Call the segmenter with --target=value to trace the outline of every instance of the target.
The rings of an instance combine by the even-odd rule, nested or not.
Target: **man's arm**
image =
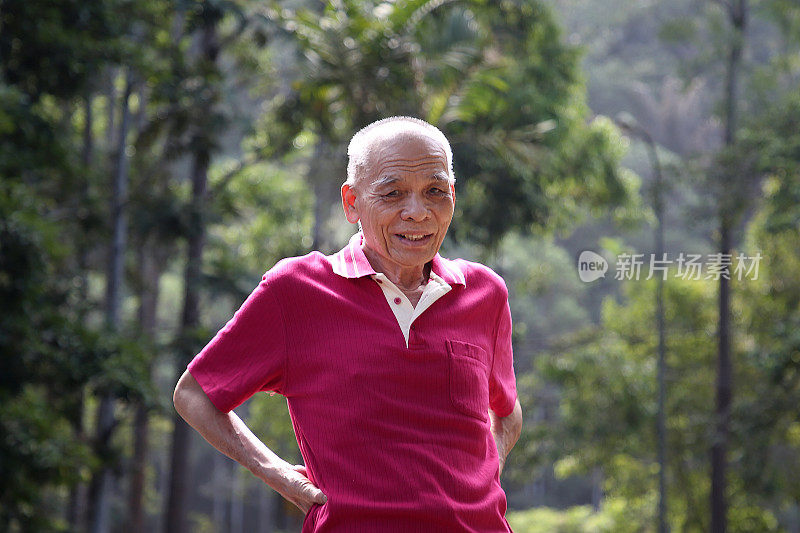
[[[176,409],[180,416],[204,437],[207,441],[221,452],[239,463],[306,513],[314,503],[322,504],[327,501],[326,496],[305,476],[305,467],[292,465],[280,458],[255,436],[252,432],[234,412],[224,413],[218,410],[210,400],[194,377],[187,370],[180,379],[174,391],[173,400]]]
[[[490,408],[489,413],[491,424],[491,431],[495,441],[498,450],[499,460],[499,472],[502,473],[507,456],[516,443],[520,436],[522,425],[522,411],[518,398],[511,413],[504,417],[499,417]]]

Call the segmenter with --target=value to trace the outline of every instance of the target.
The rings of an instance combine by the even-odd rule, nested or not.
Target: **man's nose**
[[[429,214],[428,206],[426,204],[425,199],[416,194],[411,194],[404,205],[401,215],[403,219],[419,221],[427,218]]]

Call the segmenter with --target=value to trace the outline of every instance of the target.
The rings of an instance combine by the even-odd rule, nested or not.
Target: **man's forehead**
[[[430,143],[420,147],[410,146],[406,144],[401,148],[394,143],[369,151],[366,172],[361,176],[365,181],[375,187],[405,183],[412,179],[422,179],[426,181],[449,183],[446,155],[441,149],[431,150],[434,146]]]
[[[379,171],[378,167],[386,165],[402,165],[418,166],[426,163],[435,165],[440,162],[446,171],[447,165],[447,155],[445,149],[440,140],[423,131],[415,130],[389,132],[389,134],[376,137],[367,146],[367,158],[374,171]]]
[[[402,116],[395,119],[380,121],[364,128],[355,135],[348,148],[348,177],[354,185],[358,182],[371,183],[392,173],[409,174],[425,177],[441,172],[449,183],[453,181],[450,145],[447,140],[439,130],[429,124],[412,119],[402,120]]]
[[[405,181],[403,176],[393,173],[386,173],[382,174],[378,174],[372,181],[373,186],[378,187],[386,186],[400,183]],[[450,182],[445,171],[436,171],[428,177],[431,182],[440,182],[443,184],[449,184]]]

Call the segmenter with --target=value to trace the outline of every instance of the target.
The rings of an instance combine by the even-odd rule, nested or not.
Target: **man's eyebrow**
[[[398,178],[394,175],[386,175],[379,178],[372,183],[376,187],[380,187],[392,184],[398,181]]]
[[[377,179],[373,182],[373,186],[377,188],[394,184],[401,180],[394,174],[389,174],[381,177]],[[449,178],[447,174],[443,172],[437,172],[431,176],[431,180],[437,183],[449,184],[450,182]]]

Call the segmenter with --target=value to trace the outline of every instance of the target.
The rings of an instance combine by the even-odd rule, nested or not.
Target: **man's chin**
[[[436,253],[435,251],[426,250],[424,253],[419,253],[409,254],[408,252],[396,251],[391,255],[395,263],[408,268],[419,267],[423,267],[432,260]]]

